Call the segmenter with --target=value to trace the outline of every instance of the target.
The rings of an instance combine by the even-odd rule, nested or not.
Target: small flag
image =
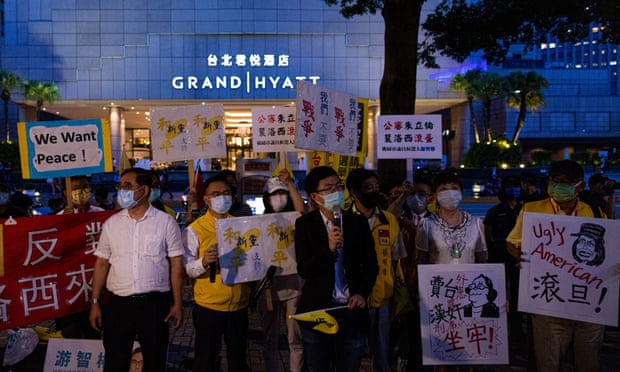
[[[410,295],[408,291],[405,279],[400,260],[398,260],[396,265],[394,287],[394,293],[392,299],[392,304],[391,319],[395,318],[399,315],[414,310],[413,303]]]
[[[194,182],[193,189],[195,190],[197,209],[202,209],[204,206],[204,195],[205,191],[204,186],[204,182],[201,169],[200,161],[198,161],[195,172]]]
[[[340,309],[348,307],[346,305],[325,309],[319,310],[303,313],[293,315],[289,315],[289,317],[299,321],[315,323],[313,329],[323,333],[330,334],[336,334],[338,331],[338,325],[337,321],[333,316],[328,313],[328,311],[333,310]]]

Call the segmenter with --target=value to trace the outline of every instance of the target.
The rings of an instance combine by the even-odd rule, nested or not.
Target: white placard
[[[296,149],[314,150],[346,155],[355,155],[357,150],[357,120],[358,101],[357,96],[299,80],[297,84],[297,124],[295,134]]]
[[[619,280],[616,271],[620,262],[620,251],[617,246],[620,241],[620,221],[615,220],[535,213],[525,213],[523,218],[522,239],[523,260],[520,275],[518,307],[519,311],[527,312],[617,327],[618,313]]]
[[[161,162],[181,161],[208,158],[226,157],[226,140],[224,124],[224,108],[222,104],[198,105],[160,108],[151,110],[151,133],[153,160]]]
[[[504,267],[500,264],[438,264],[436,265],[419,265],[420,318],[421,322],[423,361],[423,365],[502,364],[509,364],[507,318],[505,308],[506,300]]]
[[[104,363],[104,348],[102,340],[75,339],[57,338],[50,338],[48,342],[43,372],[92,372],[103,371]],[[129,364],[127,369],[129,370]]]
[[[259,280],[263,278],[270,265],[279,266],[278,275],[288,275],[297,273],[294,246],[294,231],[296,219],[301,215],[297,212],[286,212],[269,214],[258,216],[217,219],[216,227],[218,242],[219,259],[222,281],[226,284],[231,284]]]
[[[438,159],[442,158],[442,148],[441,115],[380,115],[378,118],[377,137],[377,158],[382,159]]]
[[[254,152],[291,152],[296,151],[295,146],[296,107],[275,107],[273,108],[256,108],[252,109],[252,143]]]

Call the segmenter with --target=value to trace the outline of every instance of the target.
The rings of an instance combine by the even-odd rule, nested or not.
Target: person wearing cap
[[[303,281],[297,274],[282,276],[274,276],[271,282],[271,290],[265,292],[264,300],[261,304],[262,312],[262,320],[265,337],[263,345],[263,358],[266,371],[278,371],[281,363],[278,349],[281,317],[285,317],[289,350],[290,372],[301,372],[303,368],[303,346],[300,328],[296,321],[286,315],[296,313]],[[303,201],[288,171],[282,169],[277,177],[273,177],[267,180],[263,197],[263,201],[265,208],[264,214],[295,211],[304,213],[304,206]]]
[[[538,192],[537,187],[537,179],[535,174],[529,171],[525,170],[520,175],[520,183],[521,191],[518,200],[520,204],[526,204],[524,203],[545,199],[541,192]]]
[[[536,362],[538,371],[558,371],[571,341],[573,345],[575,371],[599,371],[599,350],[604,336],[604,326],[591,323],[537,314],[532,314],[532,324]],[[524,213],[528,212],[585,217],[594,217],[594,213],[591,207],[578,199],[579,192],[584,188],[584,173],[582,168],[577,162],[570,160],[553,161],[550,167],[548,189],[549,197],[543,200],[528,203],[524,204],[514,227],[506,239],[506,249],[517,261],[518,266],[521,259],[521,248]]]

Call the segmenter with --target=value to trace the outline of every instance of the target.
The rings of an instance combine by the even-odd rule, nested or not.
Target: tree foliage
[[[59,99],[60,99],[60,95],[58,86],[52,83],[43,82],[32,80],[25,83],[24,95],[26,99],[31,99],[36,101],[37,115],[37,120],[40,120],[40,112],[45,101],[51,103]]]
[[[471,167],[500,167],[505,164],[511,167],[518,166],[521,161],[521,150],[520,146],[511,145],[511,143],[503,136],[499,136],[489,142],[484,141],[479,143],[474,143],[465,156],[465,165]]]
[[[542,92],[543,88],[547,88],[549,85],[548,81],[542,76],[533,71],[525,73],[516,70],[505,77],[507,84],[507,104],[511,107],[516,108],[519,112],[515,129],[511,142],[516,144],[521,131],[524,125],[526,113],[528,109],[535,113],[544,103]]]
[[[523,44],[526,52],[540,45],[549,41],[568,42],[577,42],[587,37],[593,25],[598,26],[602,43],[620,44],[620,3],[616,0],[566,1],[560,3],[555,0],[482,0],[473,2],[465,0],[443,0],[435,10],[422,24],[425,36],[433,42],[425,46],[427,54],[437,52],[461,62],[475,52],[482,51],[485,59],[492,63],[501,63],[512,44]]]

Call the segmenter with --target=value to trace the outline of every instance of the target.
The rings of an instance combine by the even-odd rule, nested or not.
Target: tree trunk
[[[468,101],[470,113],[470,118],[472,125],[472,126],[474,133],[475,141],[476,143],[480,143],[480,137],[477,123],[474,110],[473,99],[469,99]]]
[[[9,141],[9,134],[8,113],[8,107],[10,99],[10,93],[7,89],[3,89],[1,96],[2,99],[4,104],[4,114],[5,136],[5,141]]]
[[[491,115],[491,106],[492,102],[489,98],[489,100],[483,100],[484,122],[484,134],[487,139],[487,140],[490,144],[492,141],[492,137],[490,129]]]
[[[384,5],[382,11],[385,27],[384,43],[385,47],[384,73],[382,79],[380,89],[380,109],[382,115],[397,114],[415,114],[417,66],[417,43],[421,12],[423,0],[384,0]],[[404,180],[406,176],[406,161],[402,159],[387,159],[378,161],[378,176],[384,182],[391,180]]]
[[[515,146],[517,143],[517,141],[521,131],[524,125],[525,117],[527,108],[526,107],[525,100],[525,96],[524,94],[520,105],[520,106],[517,124],[512,138],[512,142]]]

